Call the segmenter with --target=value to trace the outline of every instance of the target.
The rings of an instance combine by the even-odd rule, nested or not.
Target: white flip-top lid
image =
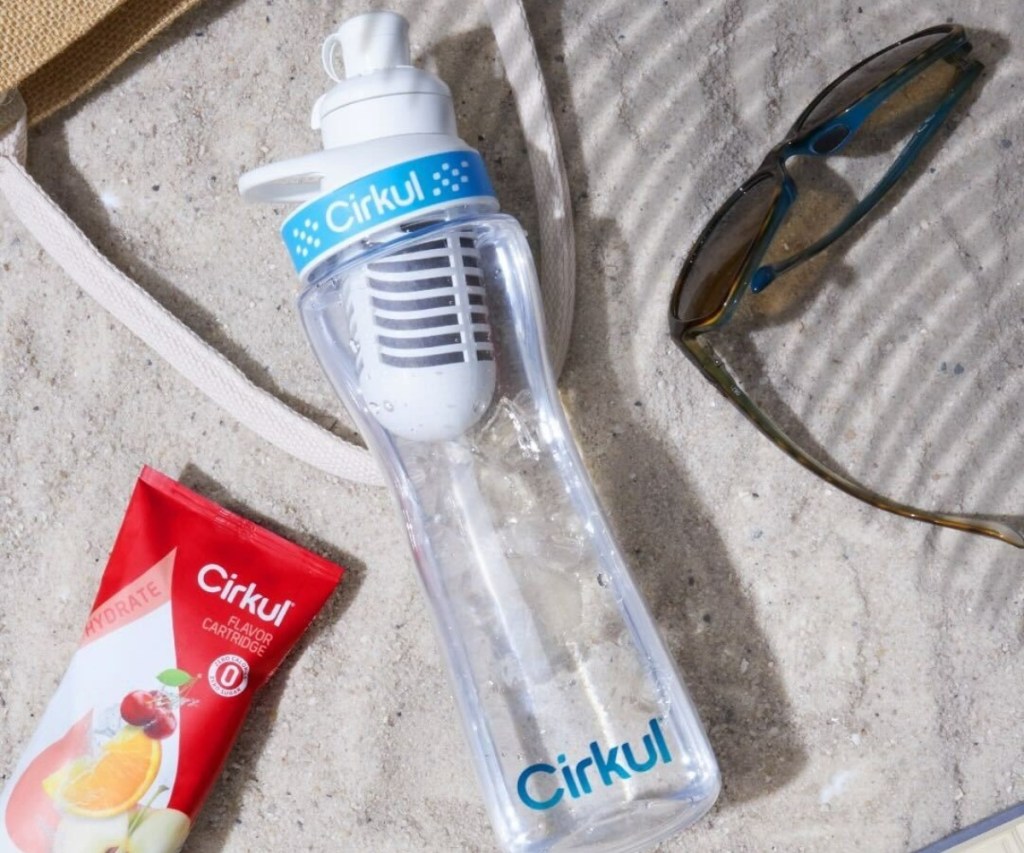
[[[257,168],[241,176],[239,188],[245,201],[301,201],[393,163],[440,151],[467,147],[458,137],[450,88],[434,74],[411,65],[407,20],[395,12],[382,11],[362,14],[346,21],[324,41],[322,53],[324,70],[336,84],[316,101],[311,115],[312,128],[321,130],[323,151]],[[344,77],[337,72],[336,60],[339,47],[345,72]]]
[[[455,117],[449,87],[434,75],[411,65],[407,20],[399,14],[385,11],[362,14],[346,21],[324,42],[322,56],[325,71],[337,84],[314,104],[311,122],[313,128],[321,130],[325,149],[387,136],[424,133],[456,134]],[[335,66],[335,55],[340,46],[345,77],[338,76]]]

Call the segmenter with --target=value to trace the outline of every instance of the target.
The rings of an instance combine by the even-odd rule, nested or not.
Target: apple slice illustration
[[[148,808],[103,819],[82,818],[70,815],[64,817],[60,823],[53,842],[52,853],[108,853],[111,849],[121,853],[178,853],[185,841],[190,828],[190,821],[186,815],[174,809]]]

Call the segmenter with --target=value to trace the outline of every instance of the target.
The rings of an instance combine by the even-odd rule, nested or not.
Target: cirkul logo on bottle
[[[422,210],[473,199],[493,198],[493,191],[479,155],[471,150],[457,150],[415,159],[380,170],[338,187],[298,208],[285,222],[281,232],[296,267],[300,272],[316,259],[341,248],[365,233],[386,223],[404,221]]]
[[[355,224],[369,223],[398,209],[408,207],[418,201],[422,202],[425,198],[417,173],[413,170],[400,188],[396,183],[380,189],[377,184],[370,184],[367,193],[360,198],[354,193],[350,193],[347,198],[335,200],[326,208],[324,215],[326,227],[335,233],[344,234]]]
[[[619,780],[628,780],[635,774],[647,773],[659,763],[668,764],[673,759],[657,718],[649,720],[649,733],[643,734],[642,743],[645,754],[642,760],[638,759],[631,744],[627,741],[604,750],[596,740],[589,744],[590,753],[576,762],[568,762],[564,753],[556,757],[557,767],[547,763],[536,763],[524,769],[518,778],[517,791],[521,800],[530,808],[536,810],[548,810],[561,802],[566,792],[573,800],[592,793],[598,780],[607,787]],[[548,794],[543,783],[558,780],[560,776],[563,783]]]
[[[197,577],[199,588],[211,594],[218,594],[219,598],[244,610],[263,621],[268,622],[280,627],[288,610],[294,606],[295,602],[288,600],[270,605],[270,601],[262,594],[258,592],[256,583],[252,582],[247,585],[237,582],[237,573],[229,573],[224,567],[211,562],[200,569]]]

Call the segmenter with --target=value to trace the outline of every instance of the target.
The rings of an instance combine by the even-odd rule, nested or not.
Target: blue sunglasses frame
[[[833,486],[873,506],[907,518],[990,537],[1024,549],[1024,535],[1002,520],[924,510],[890,499],[861,485],[804,450],[747,396],[704,336],[726,324],[747,292],[758,294],[784,273],[823,251],[868,214],[903,176],[983,70],[982,64],[969,56],[972,48],[964,28],[953,23],[920,31],[873,54],[837,78],[811,102],[791,128],[785,139],[771,150],[755,173],[725,202],[702,232],[678,275],[669,305],[670,335],[710,383],[714,384],[755,426],[786,453]],[[958,71],[938,105],[921,123],[875,187],[832,230],[794,255],[771,265],[760,264],[796,200],[799,191],[785,163],[794,156],[826,157],[838,154],[887,99],[935,63],[944,60],[953,64]],[[730,267],[689,286],[702,289],[683,301],[697,257],[735,204],[765,180],[776,185],[756,234],[746,247],[739,245],[727,260]],[[822,118],[808,125],[807,121],[844,83],[853,82],[856,74],[897,48],[903,48],[922,38],[930,39],[926,46],[871,87],[830,110]]]
[[[766,158],[760,170],[781,175],[782,192],[778,200],[772,223],[762,239],[761,254],[768,248],[797,196],[797,187],[785,167],[785,161],[794,156],[825,157],[840,153],[874,112],[892,95],[938,60],[946,59],[959,65],[960,71],[953,85],[931,115],[920,125],[876,187],[849,212],[846,217],[826,235],[782,263],[759,267],[750,275],[750,290],[755,293],[761,292],[780,275],[824,250],[874,208],[911,165],[945,122],[952,110],[983,70],[981,62],[966,58],[971,46],[962,27],[950,25],[948,36],[907,64],[839,114],[780,144]],[[875,57],[871,57],[834,82],[803,114],[810,115],[816,105],[837,85]],[[913,39],[947,29],[939,27],[926,30],[890,47],[901,46]],[[840,132],[842,136],[838,143],[832,144]],[[802,123],[798,118],[795,128]]]

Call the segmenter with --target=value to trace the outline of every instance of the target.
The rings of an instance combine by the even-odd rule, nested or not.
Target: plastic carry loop
[[[383,485],[383,479],[368,451],[318,426],[273,395],[252,383],[234,363],[208,344],[107,259],[32,178],[25,169],[28,121],[22,96],[12,90],[0,99],[0,190],[16,216],[69,277],[198,388],[255,433],[295,457],[329,474],[359,483]],[[551,361],[556,372],[560,372],[567,351],[574,303],[575,263],[574,237],[568,187],[560,146],[536,50],[521,0],[486,0],[487,11],[515,98],[521,123],[531,143],[528,147],[538,209],[541,255],[540,274]]]

